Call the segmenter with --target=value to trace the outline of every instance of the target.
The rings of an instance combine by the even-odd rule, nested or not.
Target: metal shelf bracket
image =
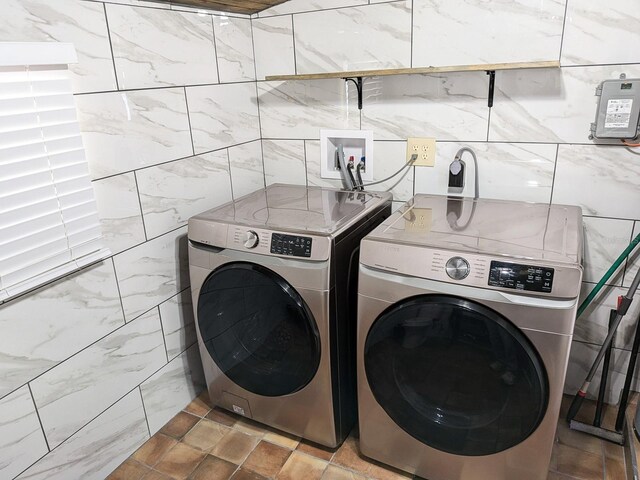
[[[495,77],[495,70],[487,70],[486,73],[489,77],[489,81],[488,102],[488,106],[490,109],[493,105],[494,101]]]
[[[356,87],[358,96],[358,109],[362,111],[363,101],[363,78],[361,77],[352,78],[350,77],[349,77],[342,78],[346,81],[344,82],[352,81]]]

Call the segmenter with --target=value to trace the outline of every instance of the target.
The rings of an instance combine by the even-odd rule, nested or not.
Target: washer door
[[[456,297],[443,295],[424,295],[410,298],[393,305],[381,314],[371,327],[365,342],[364,361],[367,380],[376,400],[399,427],[426,445],[452,454],[472,456],[493,454],[517,445],[533,433],[544,417],[548,402],[548,380],[541,359],[524,334],[498,313],[480,304]]]
[[[301,296],[282,277],[262,266],[245,262],[233,262],[224,265],[210,274],[203,284],[197,306],[198,325],[202,340],[213,360],[221,371],[236,384],[248,391],[265,396],[280,396],[293,393],[301,389],[311,381],[317,371],[320,360],[321,349],[318,328],[311,312]]]

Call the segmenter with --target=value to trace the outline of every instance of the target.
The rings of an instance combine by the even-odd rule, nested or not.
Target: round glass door
[[[548,401],[548,380],[541,359],[524,334],[498,313],[480,304],[456,297],[440,295],[424,295],[407,299],[388,308],[372,325],[365,343],[365,370],[369,385],[377,401],[398,426],[423,443],[439,450],[454,454],[470,456],[487,455],[505,450],[522,442],[536,429],[546,412]]]
[[[198,325],[202,339],[210,355],[221,371],[235,383],[248,391],[265,396],[280,396],[298,391],[309,383],[317,371],[320,359],[320,339],[318,329],[312,314],[301,296],[282,277],[262,266],[244,262],[234,262],[225,265],[211,273],[203,284],[197,305]]]

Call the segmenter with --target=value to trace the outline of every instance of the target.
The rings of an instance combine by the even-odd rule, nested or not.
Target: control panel
[[[526,265],[511,263],[492,261],[490,265],[489,278],[488,285],[498,287],[529,291],[548,293],[552,291],[554,272],[553,268]]]
[[[282,255],[311,258],[312,238],[308,237],[275,233],[271,235],[270,253]]]

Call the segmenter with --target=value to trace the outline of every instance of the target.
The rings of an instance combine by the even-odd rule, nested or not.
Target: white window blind
[[[0,66],[0,302],[108,256],[110,252],[102,246],[100,225],[77,120],[71,82],[66,66],[32,66]]]

